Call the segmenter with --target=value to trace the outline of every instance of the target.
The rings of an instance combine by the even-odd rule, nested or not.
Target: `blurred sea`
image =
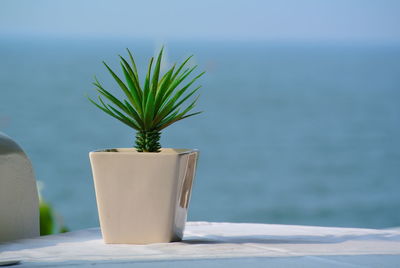
[[[205,113],[170,126],[163,134],[162,143],[163,147],[198,148],[201,154],[188,220],[274,223],[385,228],[400,225],[400,46],[380,44],[359,44],[188,42],[168,42],[166,62],[170,63],[182,60],[193,52],[200,70],[208,71],[201,82],[203,87],[198,108]],[[0,130],[12,137],[25,149],[32,161],[37,179],[44,183],[43,195],[63,218],[66,225],[73,230],[98,225],[97,212],[88,156],[90,150],[109,147],[131,147],[134,141],[134,132],[98,110],[87,101],[85,94],[95,95],[91,83],[95,74],[109,88],[116,87],[100,61],[104,60],[118,69],[118,54],[126,55],[124,49],[128,47],[133,51],[142,70],[148,58],[161,46],[147,41],[94,39],[89,40],[14,38],[0,37]]]

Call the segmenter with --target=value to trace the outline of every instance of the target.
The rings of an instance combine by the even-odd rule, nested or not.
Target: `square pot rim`
[[[98,154],[105,154],[109,155],[114,154],[123,155],[121,154],[132,155],[144,155],[142,156],[149,155],[181,155],[188,154],[196,152],[198,153],[199,151],[198,149],[176,148],[161,148],[161,152],[139,152],[135,149],[137,148],[130,147],[128,148],[110,148],[100,149],[92,151],[89,152],[89,155]]]

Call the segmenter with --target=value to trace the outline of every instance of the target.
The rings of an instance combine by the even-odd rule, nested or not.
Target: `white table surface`
[[[103,243],[99,228],[94,228],[31,239],[26,239],[0,245],[0,261],[11,260],[21,260],[20,265],[12,267],[154,267],[267,267],[324,267],[400,267],[400,230],[387,230],[284,225],[262,224],[229,223],[187,222],[183,242],[143,245],[112,245]]]

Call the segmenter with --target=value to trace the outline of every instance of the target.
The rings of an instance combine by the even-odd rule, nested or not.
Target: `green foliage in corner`
[[[61,224],[57,224],[56,218],[52,208],[50,204],[46,202],[41,198],[40,199],[39,207],[40,211],[40,235],[42,236],[47,235],[54,234],[57,227],[58,225],[58,232],[60,233],[64,233],[69,231],[69,229],[65,226]]]
[[[192,87],[196,80],[204,74],[203,72],[192,78],[188,83],[184,83],[197,67],[197,65],[191,68],[187,67],[187,63],[192,57],[187,58],[183,63],[178,66],[175,64],[161,76],[161,66],[163,51],[162,47],[153,67],[154,57],[150,59],[143,85],[140,82],[137,68],[131,52],[127,49],[130,63],[120,55],[120,63],[125,80],[125,82],[104,62],[104,64],[124,94],[126,98],[120,100],[104,88],[96,78],[94,84],[99,95],[97,102],[90,98],[89,99],[93,104],[106,113],[137,131],[136,136],[136,147],[139,152],[157,152],[161,149],[160,141],[161,130],[182,119],[201,113],[202,112],[191,112],[198,100],[198,96],[194,96],[201,86]],[[185,106],[183,105],[190,100],[189,104]]]
[[[42,200],[40,200],[40,206],[39,204],[40,212],[40,236],[52,234],[55,227],[55,221],[52,209],[50,205]]]

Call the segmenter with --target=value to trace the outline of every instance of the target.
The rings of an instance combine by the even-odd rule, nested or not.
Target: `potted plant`
[[[184,227],[186,222],[188,205],[199,151],[191,149],[181,149],[161,148],[160,141],[161,131],[177,121],[199,114],[200,112],[190,113],[196,104],[198,97],[194,96],[201,86],[197,86],[193,90],[192,86],[205,72],[199,74],[186,83],[187,79],[195,70],[197,66],[187,67],[190,57],[178,66],[174,65],[162,75],[160,70],[163,52],[162,47],[153,68],[154,57],[150,59],[146,75],[142,87],[140,82],[137,68],[131,52],[127,49],[130,63],[120,55],[122,72],[125,78],[125,82],[104,62],[104,64],[124,94],[126,99],[119,99],[103,87],[96,77],[94,84],[99,95],[98,102],[88,98],[96,107],[130,127],[136,130],[136,139],[135,148],[117,148],[94,151],[89,153],[93,175],[101,229],[105,243],[145,244],[163,242],[178,241],[182,239]],[[188,100],[192,100],[188,105],[184,106]]]

